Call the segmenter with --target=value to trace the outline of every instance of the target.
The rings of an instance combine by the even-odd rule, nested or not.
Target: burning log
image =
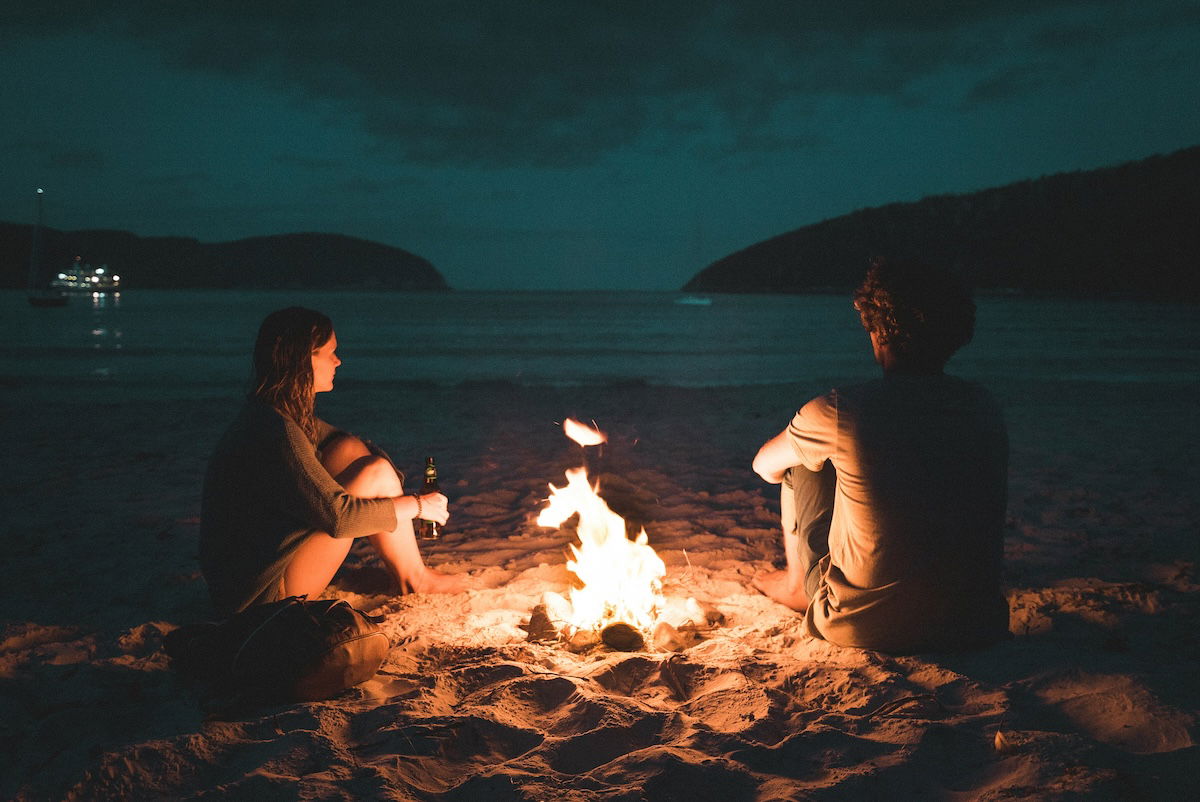
[[[545,604],[539,604],[532,609],[529,622],[519,627],[527,632],[527,641],[534,642],[554,641],[561,639],[561,634],[558,628],[554,625],[549,616]]]
[[[642,649],[645,645],[645,639],[642,633],[636,628],[627,623],[619,621],[606,625],[600,634],[601,640],[610,647],[619,651],[636,651]]]

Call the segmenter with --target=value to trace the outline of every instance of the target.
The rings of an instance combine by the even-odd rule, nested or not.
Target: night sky
[[[7,2],[0,9],[1,220],[31,222],[36,186],[46,187],[46,224],[59,229],[108,228],[217,241],[296,231],[338,232],[402,247],[429,259],[459,289],[672,289],[721,256],[787,230],[869,206],[988,187],[1051,173],[1106,166],[1200,143],[1200,2],[1172,0],[1053,0],[770,2],[361,2],[116,2]]]

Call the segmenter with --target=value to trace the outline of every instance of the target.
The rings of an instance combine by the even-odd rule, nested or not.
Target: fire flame
[[[562,425],[565,435],[584,447],[601,444],[607,441],[607,436],[594,425],[589,426],[570,418],[565,418]]]
[[[566,471],[567,485],[563,487],[550,486],[551,494],[536,520],[539,526],[556,527],[578,512],[577,534],[580,544],[571,544],[567,568],[582,582],[582,587],[570,589],[571,608],[569,624],[577,629],[600,629],[616,621],[623,621],[646,632],[650,630],[663,603],[662,580],[666,573],[665,564],[649,544],[644,527],[634,541],[626,537],[625,520],[612,511],[588,481],[586,468],[580,467]],[[567,424],[572,423],[604,441],[604,434],[567,418],[563,431],[578,442],[587,445],[573,435]]]

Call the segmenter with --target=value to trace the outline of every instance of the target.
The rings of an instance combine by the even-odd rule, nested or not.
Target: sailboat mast
[[[32,290],[37,287],[38,275],[41,265],[41,253],[43,218],[43,202],[44,190],[39,187],[36,191],[36,220],[32,236],[28,287]]]

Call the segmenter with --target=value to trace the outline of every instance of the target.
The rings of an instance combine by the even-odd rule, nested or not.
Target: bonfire
[[[585,465],[566,471],[567,484],[561,487],[550,484],[550,495],[537,520],[538,525],[557,528],[577,514],[576,534],[579,542],[570,544],[566,566],[578,582],[565,598],[550,591],[543,596],[543,603],[534,611],[529,629],[531,638],[540,638],[552,633],[581,642],[597,637],[613,648],[628,650],[641,648],[649,636],[659,645],[672,648],[683,643],[675,626],[664,619],[663,579],[666,573],[665,564],[648,542],[647,532],[643,527],[634,539],[628,538],[625,519],[611,510],[598,492],[600,485],[590,482]],[[608,437],[594,425],[589,426],[569,418],[563,422],[564,433],[584,448],[603,444]],[[707,613],[691,598],[685,604],[689,623],[711,623],[711,611]]]

